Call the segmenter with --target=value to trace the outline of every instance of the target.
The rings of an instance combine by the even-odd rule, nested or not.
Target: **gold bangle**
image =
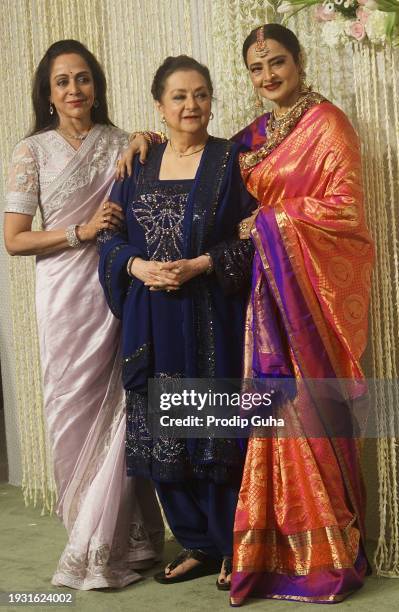
[[[126,266],[127,273],[129,277],[134,278],[134,276],[131,271],[131,267],[133,263],[134,259],[135,261],[136,256],[133,256],[129,258]]]
[[[167,136],[164,132],[160,131],[158,132],[153,132],[156,134],[160,137],[161,143],[164,143],[168,141],[168,137]]]
[[[214,268],[213,261],[211,256],[209,252],[203,254],[208,257],[208,266],[206,270],[205,269],[205,274],[209,275],[210,274],[213,272]]]
[[[129,144],[138,136],[143,136],[147,142],[151,145],[152,144],[152,139],[151,132],[145,131],[136,131],[138,132],[133,132],[129,137]]]
[[[167,142],[168,139],[165,133],[163,132],[138,131],[132,133],[129,137],[129,145],[138,135],[143,136],[150,146],[155,144]]]

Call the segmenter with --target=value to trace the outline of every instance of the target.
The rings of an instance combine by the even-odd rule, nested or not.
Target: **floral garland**
[[[399,46],[399,0],[284,0],[273,3],[276,12],[284,16],[282,21],[286,21],[294,14],[306,8],[314,6],[314,19],[320,23],[322,30],[322,36],[325,43],[330,47],[334,47],[356,41],[361,42],[368,41],[373,44],[382,45],[389,43]]]

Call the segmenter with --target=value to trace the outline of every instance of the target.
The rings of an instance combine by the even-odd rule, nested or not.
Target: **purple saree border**
[[[361,548],[353,567],[330,570],[316,570],[304,576],[281,574],[274,572],[235,572],[232,577],[232,606],[240,606],[247,598],[268,598],[283,599],[313,603],[337,603],[362,586],[368,567],[367,560]]]
[[[272,285],[271,288],[284,321],[288,326],[287,332],[290,336],[290,343],[295,353],[303,377],[316,378],[336,378],[336,374],[315,322],[298,283],[281,235],[276,218],[275,210],[271,209],[258,215],[256,222],[256,230],[255,245],[259,252],[261,247],[266,256],[269,267],[275,282],[275,289]],[[307,367],[305,372],[303,366],[304,362],[311,365],[312,371]],[[270,280],[269,275],[262,262],[266,277]],[[257,278],[253,278],[253,283],[257,283]],[[274,294],[276,289],[278,292],[278,296]]]

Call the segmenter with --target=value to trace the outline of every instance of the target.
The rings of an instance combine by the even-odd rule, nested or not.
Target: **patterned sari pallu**
[[[240,605],[247,597],[261,597],[323,603],[339,601],[361,586],[368,567],[363,547],[365,497],[360,473],[358,444],[354,437],[340,435],[339,421],[346,415],[345,402],[326,419],[321,417],[306,380],[311,379],[345,379],[344,397],[351,401],[364,395],[363,375],[359,362],[366,344],[368,302],[374,251],[365,222],[362,204],[361,171],[358,141],[352,127],[342,112],[316,93],[303,97],[282,126],[272,126],[268,114],[265,122],[258,120],[235,138],[252,146],[252,152],[241,154],[241,169],[249,191],[258,201],[260,206],[252,236],[256,249],[253,272],[251,304],[247,313],[245,377],[282,377],[291,375],[296,379],[298,393],[281,408],[296,434],[282,436],[278,430],[269,438],[252,437],[249,443],[235,522],[233,575],[231,597],[232,605]],[[323,435],[307,435],[309,422],[316,423]],[[262,147],[254,150],[259,141],[259,129],[269,131]]]

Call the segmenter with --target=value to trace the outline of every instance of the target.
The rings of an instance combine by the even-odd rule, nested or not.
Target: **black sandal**
[[[232,573],[232,557],[226,556],[224,557],[223,558],[223,567],[226,577]],[[229,591],[231,586],[231,582],[226,582],[223,578],[223,582],[219,582],[219,577],[216,582],[217,589],[223,591]]]
[[[173,577],[168,578],[164,571],[158,573],[154,575],[154,579],[161,584],[174,583],[182,582],[217,573],[220,562],[198,549],[183,549],[171,563],[165,568],[171,571],[188,559],[194,559],[200,562],[200,564],[188,570],[184,573]]]

